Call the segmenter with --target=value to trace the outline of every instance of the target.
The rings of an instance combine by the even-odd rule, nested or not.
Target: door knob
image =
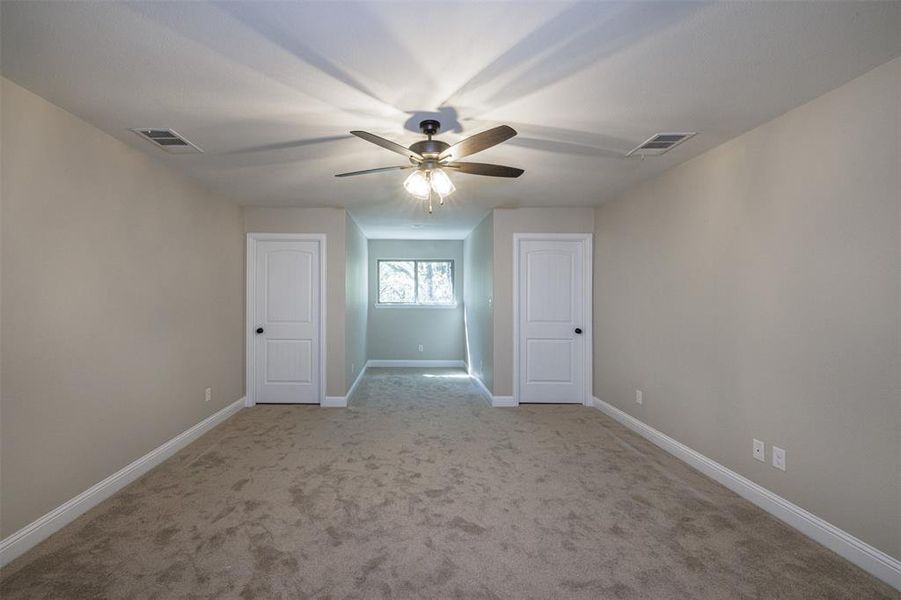
[[[580,328],[575,328],[574,331],[577,334],[582,334],[582,329]]]
[[[255,330],[256,332],[256,334],[261,334],[265,331],[264,330],[262,327],[259,327]]]

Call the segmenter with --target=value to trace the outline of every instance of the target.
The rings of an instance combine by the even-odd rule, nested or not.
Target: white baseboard
[[[389,368],[398,367],[421,368],[461,368],[465,366],[464,361],[460,360],[370,360],[366,362],[368,367]]]
[[[469,373],[471,379],[476,386],[479,390],[482,395],[490,402],[492,398],[492,394],[487,388],[483,381],[477,376],[471,373]]]
[[[802,508],[668,436],[621,410],[597,398],[592,398],[594,407],[706,475],[868,572],[897,589],[901,590],[901,561],[894,558]]]
[[[347,407],[349,400],[353,394],[367,369],[369,365],[368,360],[363,366],[352,385],[345,396],[326,396],[325,401],[321,406],[324,407],[336,407],[340,408]]]
[[[360,371],[358,375],[352,385],[349,389],[347,393],[345,398],[346,402],[349,401],[363,377],[369,365],[368,360],[363,366]]]
[[[492,404],[493,396],[484,383],[478,376],[469,371],[468,372],[471,379],[485,399],[490,406]]]
[[[243,408],[246,400],[242,398],[217,412],[148,453],[51,511],[7,537],[0,542],[0,567],[4,566],[130,483],[134,481],[213,428]]]
[[[491,401],[492,407],[515,407],[519,405],[515,403],[513,396],[492,396]]]
[[[517,406],[514,401],[512,396],[495,396],[489,391],[487,387],[481,379],[473,373],[469,372],[470,377],[479,389],[479,390],[492,407],[513,407]]]

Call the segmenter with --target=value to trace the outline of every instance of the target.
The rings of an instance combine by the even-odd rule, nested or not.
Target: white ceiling
[[[178,3],[2,2],[2,74],[136,148],[153,155],[245,204],[276,206],[340,206],[349,209],[369,237],[463,237],[492,207],[597,205],[639,180],[649,178],[831,89],[901,54],[901,3],[851,2],[756,3],[370,2],[352,3],[184,2]],[[408,144],[418,139],[416,123],[434,114],[449,131],[440,138],[450,142],[504,122],[519,130],[518,137],[469,159],[521,167],[527,172],[517,181],[453,174],[459,191],[431,217],[402,191],[403,172],[335,179],[333,173],[400,164],[406,159],[346,134],[359,128]],[[170,156],[127,131],[133,127],[172,127],[205,150],[205,154]],[[699,135],[660,158],[624,158],[625,153],[657,131],[698,131]]]

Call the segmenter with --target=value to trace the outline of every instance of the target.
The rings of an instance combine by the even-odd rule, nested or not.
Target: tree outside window
[[[447,305],[454,303],[453,260],[378,260],[378,304]]]

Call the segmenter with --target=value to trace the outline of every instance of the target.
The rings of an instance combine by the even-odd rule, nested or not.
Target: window
[[[417,305],[454,305],[454,273],[453,260],[378,260],[378,304]]]

